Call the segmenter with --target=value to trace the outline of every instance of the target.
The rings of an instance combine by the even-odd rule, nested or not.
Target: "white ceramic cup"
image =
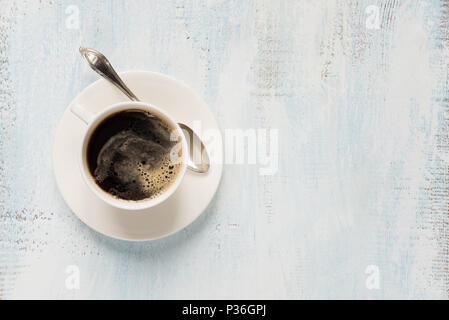
[[[81,146],[79,161],[81,171],[85,181],[94,194],[110,205],[121,209],[132,210],[136,210],[147,209],[157,205],[170,197],[176,190],[179,186],[184,176],[187,167],[188,151],[189,151],[186,139],[179,125],[168,115],[164,111],[157,107],[143,102],[128,101],[112,105],[106,108],[101,112],[97,114],[93,114],[88,110],[81,106],[75,105],[71,107],[72,114],[74,114],[87,125],[87,129],[84,134]],[[181,151],[181,168],[178,173],[176,179],[168,189],[160,195],[154,198],[140,200],[136,201],[132,200],[126,200],[115,197],[102,189],[98,186],[88,167],[87,158],[87,151],[88,143],[93,132],[98,125],[109,116],[115,113],[127,110],[135,110],[135,109],[147,111],[165,120],[176,132],[175,137],[180,137]]]

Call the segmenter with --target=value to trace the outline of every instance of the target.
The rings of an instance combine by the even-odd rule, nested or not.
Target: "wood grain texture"
[[[449,298],[449,148],[448,124],[449,0],[294,1],[22,1],[2,0],[0,11],[0,298],[128,298],[147,299],[170,298],[353,298],[357,299],[428,298]],[[104,52],[118,70],[153,70],[173,76],[192,86],[209,104],[221,128],[273,128],[279,130],[279,169],[274,176],[260,176],[256,165],[226,165],[217,195],[205,213],[189,227],[168,238],[146,243],[129,243],[107,238],[89,229],[72,214],[57,191],[51,161],[53,135],[61,114],[79,91],[98,78],[81,59],[77,51],[82,44]],[[68,265],[76,265],[80,272],[80,290],[67,290]],[[369,289],[367,268],[372,265],[379,269],[379,288]]]

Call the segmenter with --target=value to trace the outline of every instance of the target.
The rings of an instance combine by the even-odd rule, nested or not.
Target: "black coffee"
[[[115,197],[127,200],[139,200],[155,198],[169,188],[176,179],[182,165],[179,161],[172,161],[171,152],[175,152],[180,156],[181,149],[176,145],[181,139],[173,141],[169,138],[174,129],[171,125],[156,115],[140,109],[133,109],[115,113],[106,118],[94,130],[87,145],[87,161],[90,172],[101,189]]]

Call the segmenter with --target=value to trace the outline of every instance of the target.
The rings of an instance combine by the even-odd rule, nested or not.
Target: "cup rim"
[[[79,161],[80,161],[80,168],[85,182],[94,193],[98,197],[110,205],[119,209],[132,210],[137,210],[148,209],[161,203],[170,197],[178,188],[185,174],[187,167],[187,163],[188,147],[187,142],[182,130],[176,121],[162,109],[150,103],[133,101],[127,101],[114,104],[109,106],[99,113],[95,115],[88,125],[83,137]],[[140,109],[154,113],[169,122],[181,138],[182,147],[182,166],[174,183],[164,192],[160,195],[152,199],[134,200],[128,200],[116,198],[111,195],[99,187],[90,173],[87,161],[87,148],[89,139],[97,125],[107,117],[115,113],[126,110],[131,110],[134,109]]]

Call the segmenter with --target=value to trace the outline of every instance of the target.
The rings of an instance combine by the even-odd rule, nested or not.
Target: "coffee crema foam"
[[[170,136],[173,128],[162,119],[146,111],[140,110],[127,110],[111,115],[98,125],[91,137],[88,146],[88,157],[89,169],[97,184],[105,191],[115,197],[126,200],[147,200],[156,198],[167,190],[176,179],[183,164],[171,162],[171,151],[176,150],[175,145],[181,140],[171,141]]]

